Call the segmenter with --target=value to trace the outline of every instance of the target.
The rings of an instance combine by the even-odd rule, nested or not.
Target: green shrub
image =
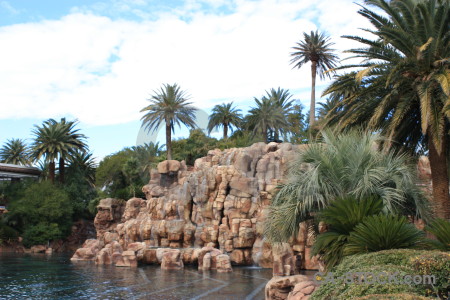
[[[430,285],[403,285],[391,283],[381,284],[377,283],[373,284],[358,284],[354,283],[346,284],[345,278],[335,280],[335,283],[323,283],[313,294],[311,299],[323,300],[358,299],[370,295],[383,295],[400,294],[424,296],[439,296],[447,295],[450,265],[450,254],[444,252],[434,251],[403,249],[396,249],[348,256],[344,258],[340,264],[331,269],[334,278],[338,278],[349,273],[362,272],[370,272],[374,274],[378,274],[384,272],[392,274],[398,272],[399,276],[406,275],[432,275],[436,276],[436,284],[434,287]],[[372,298],[375,299],[392,299],[390,298]]]
[[[411,257],[411,263],[413,266],[415,274],[428,275],[432,274],[432,275],[436,276],[436,286],[428,286],[428,295],[433,294],[442,297],[450,295],[450,252],[442,252],[430,251],[417,256]]]
[[[33,226],[28,227],[24,232],[23,237],[23,243],[25,247],[30,247],[34,245],[46,245],[49,241],[57,239],[63,238],[64,236],[63,232],[59,226],[55,223],[48,224],[44,223],[40,223]]]
[[[15,229],[3,223],[1,219],[0,220],[0,244],[7,241],[15,240],[18,238],[19,234]]]

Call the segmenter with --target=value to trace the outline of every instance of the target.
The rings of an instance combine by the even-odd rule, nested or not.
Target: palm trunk
[[[52,160],[49,164],[49,176],[52,183],[54,183],[55,177],[55,162],[53,161]]]
[[[225,139],[225,141],[228,137],[227,132],[228,134],[228,124],[224,123],[223,126],[224,127],[223,132],[223,139]]]
[[[65,181],[65,165],[64,158],[60,157],[59,160],[59,179],[60,183],[64,183]]]
[[[170,122],[166,121],[166,142],[167,156],[167,160],[172,160],[172,154],[171,137],[171,131]]]
[[[447,146],[446,135],[444,134],[441,141],[441,149],[437,149],[432,140],[430,134],[428,134],[429,140],[429,157],[432,181],[432,189],[433,199],[432,203],[435,217],[441,218],[449,220],[450,218],[450,208],[449,185],[447,150]]]
[[[311,74],[312,78],[311,93],[310,113],[310,121],[309,119],[310,131],[315,121],[315,86],[316,80],[317,62],[315,61],[311,61]]]
[[[266,143],[267,145],[268,141],[268,136],[267,138],[268,134],[268,130],[266,126],[264,126],[263,129],[264,143]]]

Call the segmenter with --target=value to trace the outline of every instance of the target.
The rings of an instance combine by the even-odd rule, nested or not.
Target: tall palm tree
[[[341,128],[364,125],[374,130],[382,130],[383,134],[389,137],[392,145],[405,147],[414,151],[420,147],[428,148],[433,186],[432,184],[436,216],[450,220],[450,206],[448,164],[449,139],[448,134],[450,112],[445,108],[450,106],[450,37],[448,29],[450,25],[450,0],[400,0],[388,2],[379,0],[368,0],[364,3],[386,13],[381,15],[364,7],[358,12],[375,26],[375,30],[370,30],[375,36],[374,40],[353,36],[345,37],[362,43],[365,47],[349,50],[356,57],[364,59],[362,64],[342,66],[346,69],[358,67],[359,69],[338,77],[325,93],[340,98],[339,113],[330,113],[327,123],[336,123]]]
[[[30,154],[30,150],[23,139],[9,139],[6,143],[0,150],[0,162],[11,164],[23,165],[27,166],[31,165],[32,160]]]
[[[59,158],[60,181],[64,183],[64,173],[65,159],[71,154],[77,150],[86,150],[87,146],[84,141],[85,137],[83,134],[78,133],[79,129],[75,129],[77,122],[75,121],[67,121],[63,118],[59,123],[53,119],[46,120],[41,127],[35,125],[33,132],[35,139],[32,146],[33,156],[37,161],[43,156],[49,164],[49,174],[50,178],[54,183],[55,173],[55,160]]]
[[[299,223],[311,218],[315,214],[331,204],[338,198],[352,197],[361,200],[372,196],[381,198],[384,212],[398,213],[409,215],[416,215],[428,219],[428,205],[415,181],[415,168],[408,164],[410,158],[406,154],[400,155],[391,152],[380,151],[373,146],[380,143],[380,137],[376,135],[359,131],[355,131],[334,135],[328,131],[322,132],[323,140],[321,144],[312,144],[298,155],[289,169],[289,173],[285,183],[281,185],[271,204],[271,213],[266,223],[266,236],[274,242],[285,241],[297,234]]]
[[[249,128],[253,130],[254,133],[260,132],[263,136],[265,144],[268,142],[269,131],[284,128],[288,126],[284,112],[282,108],[273,101],[265,97],[262,97],[261,100],[255,98],[256,107],[251,108],[248,115],[246,117],[246,121]]]
[[[311,92],[310,115],[310,120],[309,122],[311,128],[315,121],[315,88],[317,71],[319,72],[319,76],[322,80],[326,77],[331,77],[331,72],[336,66],[338,58],[333,52],[335,51],[330,48],[334,43],[330,43],[330,38],[323,33],[315,32],[311,31],[311,34],[303,33],[303,40],[297,43],[297,46],[293,47],[295,51],[291,53],[292,58],[290,64],[294,64],[294,68],[300,68],[306,63],[311,62],[311,75],[312,79]]]
[[[240,113],[241,109],[237,109],[236,107],[233,107],[233,102],[225,104],[217,105],[212,109],[212,113],[209,117],[208,127],[208,133],[211,133],[212,130],[221,126],[223,127],[223,139],[227,140],[228,136],[228,128],[233,132],[233,126],[237,128],[241,126],[242,120],[242,114]]]
[[[188,97],[185,91],[182,91],[176,83],[172,85],[165,84],[160,89],[160,91],[154,91],[154,93],[149,100],[151,104],[143,108],[140,112],[146,112],[141,119],[146,129],[155,131],[158,129],[162,122],[165,122],[167,159],[172,160],[171,134],[175,131],[175,123],[181,128],[181,123],[190,128],[194,128],[197,126],[195,121],[196,119],[195,112],[197,109],[191,105],[192,103],[188,102]]]

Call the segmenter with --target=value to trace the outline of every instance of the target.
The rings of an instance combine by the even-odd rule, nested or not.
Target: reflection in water
[[[200,272],[194,267],[187,266],[183,271],[162,271],[159,266],[144,266],[137,268],[120,268],[112,266],[97,266],[90,262],[71,263],[69,256],[57,255],[47,256],[43,254],[20,254],[0,253],[0,299],[216,299],[264,299],[264,286],[272,276],[272,269],[241,268],[235,267],[233,273]]]

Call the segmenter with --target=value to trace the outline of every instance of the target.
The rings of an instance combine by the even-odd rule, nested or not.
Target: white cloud
[[[307,103],[309,98],[303,100],[310,86],[310,70],[308,65],[299,70],[293,70],[289,64],[291,48],[301,37],[302,32],[319,29],[330,33],[338,50],[348,49],[351,43],[338,37],[343,34],[355,34],[356,27],[368,27],[356,13],[358,6],[347,0],[309,2],[288,0],[234,1],[232,14],[213,13],[191,8],[203,3],[219,3],[211,0],[194,1],[190,0],[172,12],[160,11],[156,20],[144,21],[118,19],[102,16],[95,10],[74,9],[72,13],[57,20],[0,27],[0,67],[0,85],[1,119],[26,117],[44,118],[61,116],[69,114],[88,125],[117,124],[139,119],[141,115],[138,111],[148,103],[144,100],[163,83],[177,82],[192,95],[192,101],[201,108],[207,108],[223,100],[239,102],[263,95],[265,90],[278,86],[297,91],[296,98],[301,97],[303,103]],[[150,13],[140,0],[116,1],[117,6],[144,15]]]

